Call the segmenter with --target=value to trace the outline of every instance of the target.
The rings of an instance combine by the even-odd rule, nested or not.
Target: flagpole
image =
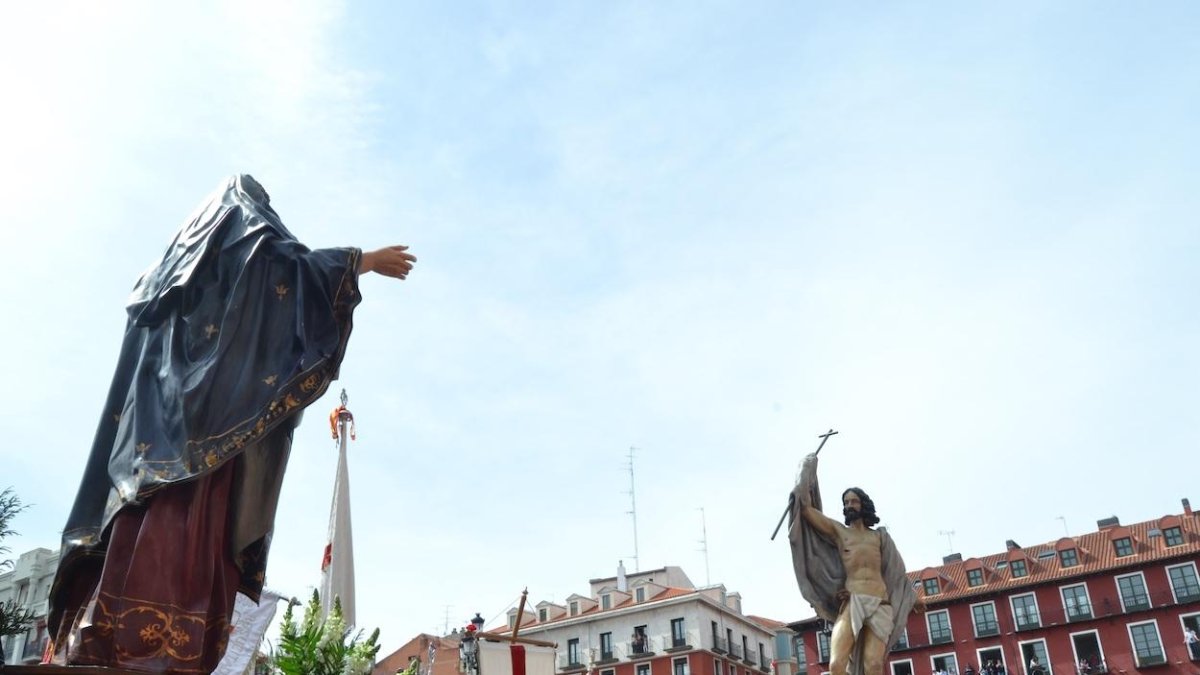
[[[352,524],[350,507],[347,451],[349,441],[355,437],[354,420],[352,413],[347,409],[348,397],[343,388],[340,397],[341,405],[330,414],[331,431],[338,442],[338,462],[334,485],[327,545],[322,567],[322,604],[326,615],[332,609],[335,597],[339,598],[344,618],[348,626],[356,623],[355,606]]]

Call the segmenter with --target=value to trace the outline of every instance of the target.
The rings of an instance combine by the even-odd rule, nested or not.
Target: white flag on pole
[[[340,409],[336,410],[339,442],[339,455],[329,522],[328,537],[322,561],[322,581],[320,595],[323,613],[327,616],[333,607],[335,597],[339,598],[346,626],[356,625],[355,608],[355,588],[348,467],[347,463],[348,425],[352,423],[352,418],[343,405]]]

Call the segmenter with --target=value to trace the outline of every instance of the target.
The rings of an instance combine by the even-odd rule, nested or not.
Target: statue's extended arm
[[[358,273],[375,272],[390,277],[401,279],[405,279],[416,261],[416,257],[407,252],[408,246],[396,245],[368,252],[363,252]]]
[[[835,521],[827,517],[813,505],[812,495],[809,490],[800,490],[801,513],[806,522],[822,535],[834,542],[838,541],[838,531],[841,526]],[[815,481],[816,455],[810,455],[805,458],[806,469],[812,470]]]

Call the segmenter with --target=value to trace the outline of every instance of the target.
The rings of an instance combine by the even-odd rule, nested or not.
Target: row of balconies
[[[599,650],[593,663],[580,662],[587,658],[587,654],[559,654],[557,658],[558,671],[567,672],[587,669],[590,665],[598,668],[623,660],[635,661],[655,656],[660,653],[672,653],[692,650],[697,636],[694,632],[681,638],[668,634],[648,636],[642,641],[627,641],[616,644],[611,651]],[[770,671],[769,664],[756,648],[743,650],[741,645],[735,642],[730,649],[726,639],[714,636],[711,643],[707,648],[718,654],[728,654],[731,658],[743,661],[747,666],[756,666],[765,673]]]
[[[1168,589],[1150,595],[1144,594],[1131,598],[1123,606],[1109,598],[1102,598],[1102,610],[1097,613],[1090,603],[1081,603],[1073,606],[1043,611],[1033,608],[1013,616],[1012,631],[1019,632],[1039,629],[1045,626],[1054,626],[1138,612],[1192,602],[1200,601],[1200,593],[1177,597]],[[990,621],[977,623],[973,621],[973,634],[976,639],[997,636],[1002,632],[998,617]],[[929,645],[947,644],[953,641],[952,630],[929,632]],[[922,645],[907,644],[902,641],[892,649],[896,651]]]
[[[727,639],[718,636],[714,636],[712,650],[717,653],[726,653],[734,659],[738,659],[742,660],[749,665],[767,665],[765,664],[760,664],[760,655],[757,649],[749,648],[743,648],[743,646],[736,643],[728,644]]]

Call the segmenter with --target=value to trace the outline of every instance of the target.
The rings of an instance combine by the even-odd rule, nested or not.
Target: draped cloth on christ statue
[[[795,572],[801,595],[809,602],[820,617],[831,623],[836,621],[842,609],[837,593],[844,588],[847,576],[838,546],[817,532],[803,517],[801,495],[810,494],[813,508],[821,510],[821,497],[816,475],[817,457],[809,454],[803,462],[801,476],[792,493],[792,506],[789,536]],[[907,618],[916,600],[916,594],[908,580],[903,560],[886,529],[880,528],[878,532],[880,540],[882,566],[881,575],[887,587],[886,603],[890,604],[895,621],[889,636],[881,636],[889,650],[897,641],[905,627]],[[849,671],[852,675],[863,675],[863,660],[857,653],[851,656]],[[863,626],[862,630],[871,630],[869,626]]]
[[[53,663],[116,666],[148,672],[209,673],[224,651],[237,590],[257,601],[262,590],[274,518],[292,437],[302,410],[321,396],[337,374],[351,331],[353,310],[360,301],[357,277],[361,251],[352,248],[308,250],[284,226],[264,189],[249,175],[230,177],[180,228],[161,259],[138,279],[126,309],[128,317],[120,356],[76,500],[64,531],[60,562],[50,595],[49,631],[53,641]]]

